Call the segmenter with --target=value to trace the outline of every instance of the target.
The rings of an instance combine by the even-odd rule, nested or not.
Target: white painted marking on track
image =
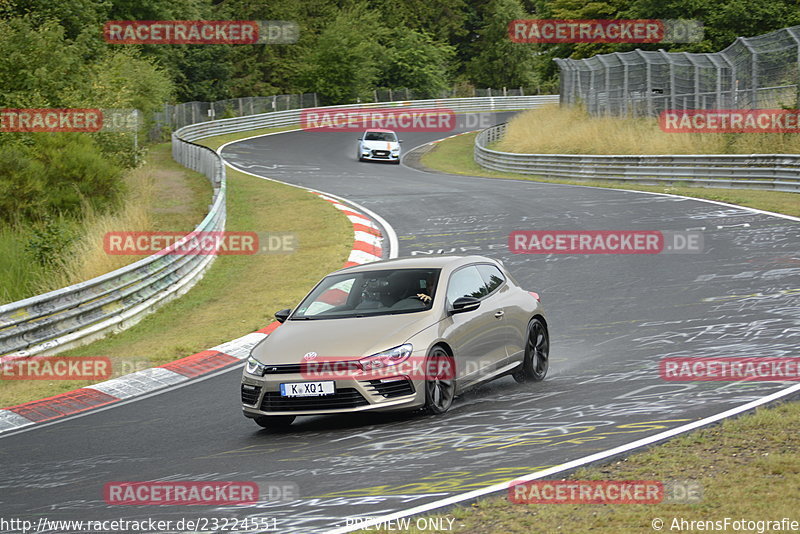
[[[129,399],[147,393],[189,380],[189,378],[173,371],[160,367],[153,367],[95,384],[87,387],[120,399]]]
[[[300,128],[296,129],[257,135],[229,142],[220,146],[217,151],[224,164],[240,172],[259,178],[306,190],[323,195],[330,199],[334,199],[349,205],[364,213],[378,223],[382,228],[389,245],[388,248],[389,251],[388,258],[397,258],[399,250],[399,241],[396,233],[393,227],[382,217],[370,210],[351,200],[326,192],[277,180],[246,171],[227,161],[222,155],[223,149],[228,145],[256,138],[282,134],[291,132],[304,131]]]
[[[14,412],[7,410],[0,410],[0,432],[8,430],[20,428],[34,424],[34,422]]]
[[[646,438],[641,439],[587,456],[550,468],[514,478],[513,482],[521,482],[534,480],[550,476],[588,464],[629,452],[635,449],[647,446],[667,439],[714,423],[721,420],[753,409],[762,405],[800,391],[800,383],[757,400],[703,419],[674,428]],[[496,484],[401,511],[377,517],[354,526],[341,527],[326,531],[329,534],[343,534],[351,532],[402,518],[427,512],[508,489],[511,483],[505,482]]]

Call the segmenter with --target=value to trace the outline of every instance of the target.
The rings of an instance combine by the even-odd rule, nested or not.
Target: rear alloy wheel
[[[269,429],[284,428],[290,426],[296,417],[292,415],[282,416],[265,416],[258,416],[253,419],[259,426]]]
[[[425,391],[426,409],[429,413],[437,415],[444,414],[451,406],[454,398],[455,388],[455,376],[454,361],[442,347],[437,346],[430,351],[425,364]]]
[[[535,318],[529,323],[524,359],[519,369],[512,374],[514,378],[518,383],[542,381],[545,377],[549,366],[549,337],[547,329],[541,320]]]

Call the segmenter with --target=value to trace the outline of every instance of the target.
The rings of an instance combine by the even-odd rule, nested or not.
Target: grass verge
[[[87,204],[83,219],[78,221],[60,217],[53,223],[55,227],[75,236],[66,248],[52,258],[52,265],[41,265],[27,246],[33,238],[33,227],[21,225],[0,228],[0,304],[12,302],[84,281],[114,270],[139,260],[144,256],[108,255],[103,248],[103,236],[110,231],[187,231],[195,227],[204,217],[212,192],[210,184],[204,176],[184,168],[172,161],[169,142],[151,147],[144,165],[129,171],[124,178],[127,194],[121,208],[113,213],[97,214]]]
[[[115,376],[158,365],[195,353],[246,334],[269,324],[275,311],[295,305],[310,287],[326,274],[342,266],[351,248],[353,236],[350,221],[328,203],[300,189],[260,179],[228,169],[227,231],[290,232],[296,235],[297,249],[295,253],[219,256],[201,281],[184,296],[168,304],[130,329],[85,346],[63,353],[64,356],[107,356],[111,358]],[[92,384],[87,381],[0,381],[0,406],[7,406],[61,393]]]
[[[797,431],[800,426],[800,402],[792,402],[761,409],[752,414],[725,421],[718,425],[690,433],[608,465],[578,469],[568,480],[625,480],[690,481],[698,483],[702,491],[699,501],[686,504],[669,503],[649,504],[514,504],[504,495],[449,509],[445,514],[424,516],[435,519],[445,517],[452,520],[452,532],[511,534],[537,532],[653,533],[654,520],[661,519],[663,532],[694,532],[711,528],[676,528],[681,518],[690,521],[758,520],[799,519],[797,509],[797,489],[800,485],[800,442]],[[427,531],[415,528],[416,522],[412,517],[410,533],[416,534]],[[387,533],[392,531],[376,529],[369,531]],[[743,532],[758,532],[758,529],[744,529]]]
[[[585,181],[554,179],[509,173],[491,171],[479,166],[473,159],[474,140],[477,134],[472,133],[462,135],[439,142],[429,151],[422,156],[421,163],[428,168],[438,171],[452,174],[535,181],[539,182],[589,186],[666,193],[729,203],[800,217],[800,196],[795,193],[770,191],[673,186],[644,185],[606,181]]]
[[[800,154],[800,137],[793,133],[668,133],[661,130],[657,118],[602,116],[592,116],[580,107],[564,108],[554,105],[520,113],[511,119],[505,135],[495,146],[497,150],[509,152],[543,154],[766,154]]]

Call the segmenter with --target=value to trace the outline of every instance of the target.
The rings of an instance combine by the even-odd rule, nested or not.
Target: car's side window
[[[505,278],[501,271],[495,265],[481,264],[477,266],[477,268],[486,284],[487,290],[487,294],[491,293],[501,286],[505,282]]]
[[[480,298],[484,296],[488,293],[485,283],[478,269],[474,266],[468,266],[455,271],[451,276],[447,291],[447,301],[451,304],[460,297],[471,297]]]

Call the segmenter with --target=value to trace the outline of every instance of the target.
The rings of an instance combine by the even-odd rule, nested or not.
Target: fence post
[[[700,98],[700,67],[688,52],[684,52],[684,56],[690,63],[694,68],[694,91],[693,108],[702,108],[697,100]]]
[[[669,67],[670,98],[670,107],[675,110],[677,105],[676,93],[676,89],[674,69],[674,65],[668,53],[662,49],[659,49],[659,53],[661,53],[666,60]]]
[[[796,89],[795,108],[800,108],[800,39],[794,32],[793,28],[786,28],[786,30],[795,42],[797,49],[796,53],[797,59],[797,65],[798,71],[796,85]]]
[[[736,41],[740,40],[746,48],[748,52],[752,55],[751,62],[751,98],[750,109],[755,109],[757,106],[758,94],[757,96],[758,66],[758,61],[757,54],[746,38],[739,37]]]
[[[611,90],[610,81],[610,66],[606,62],[605,58],[601,55],[595,56],[600,63],[602,67],[602,71],[604,76],[605,82],[604,87],[606,99],[605,102],[605,115],[611,115],[611,109],[610,94]]]
[[[621,109],[624,116],[628,116],[628,103],[630,92],[628,85],[629,83],[629,71],[627,62],[622,62],[623,68],[623,81],[621,99],[622,97]]]
[[[641,49],[636,49],[636,51],[640,56],[645,64],[646,70],[646,90],[647,110],[647,114],[652,117],[654,113],[652,86],[652,74],[651,63]]]

